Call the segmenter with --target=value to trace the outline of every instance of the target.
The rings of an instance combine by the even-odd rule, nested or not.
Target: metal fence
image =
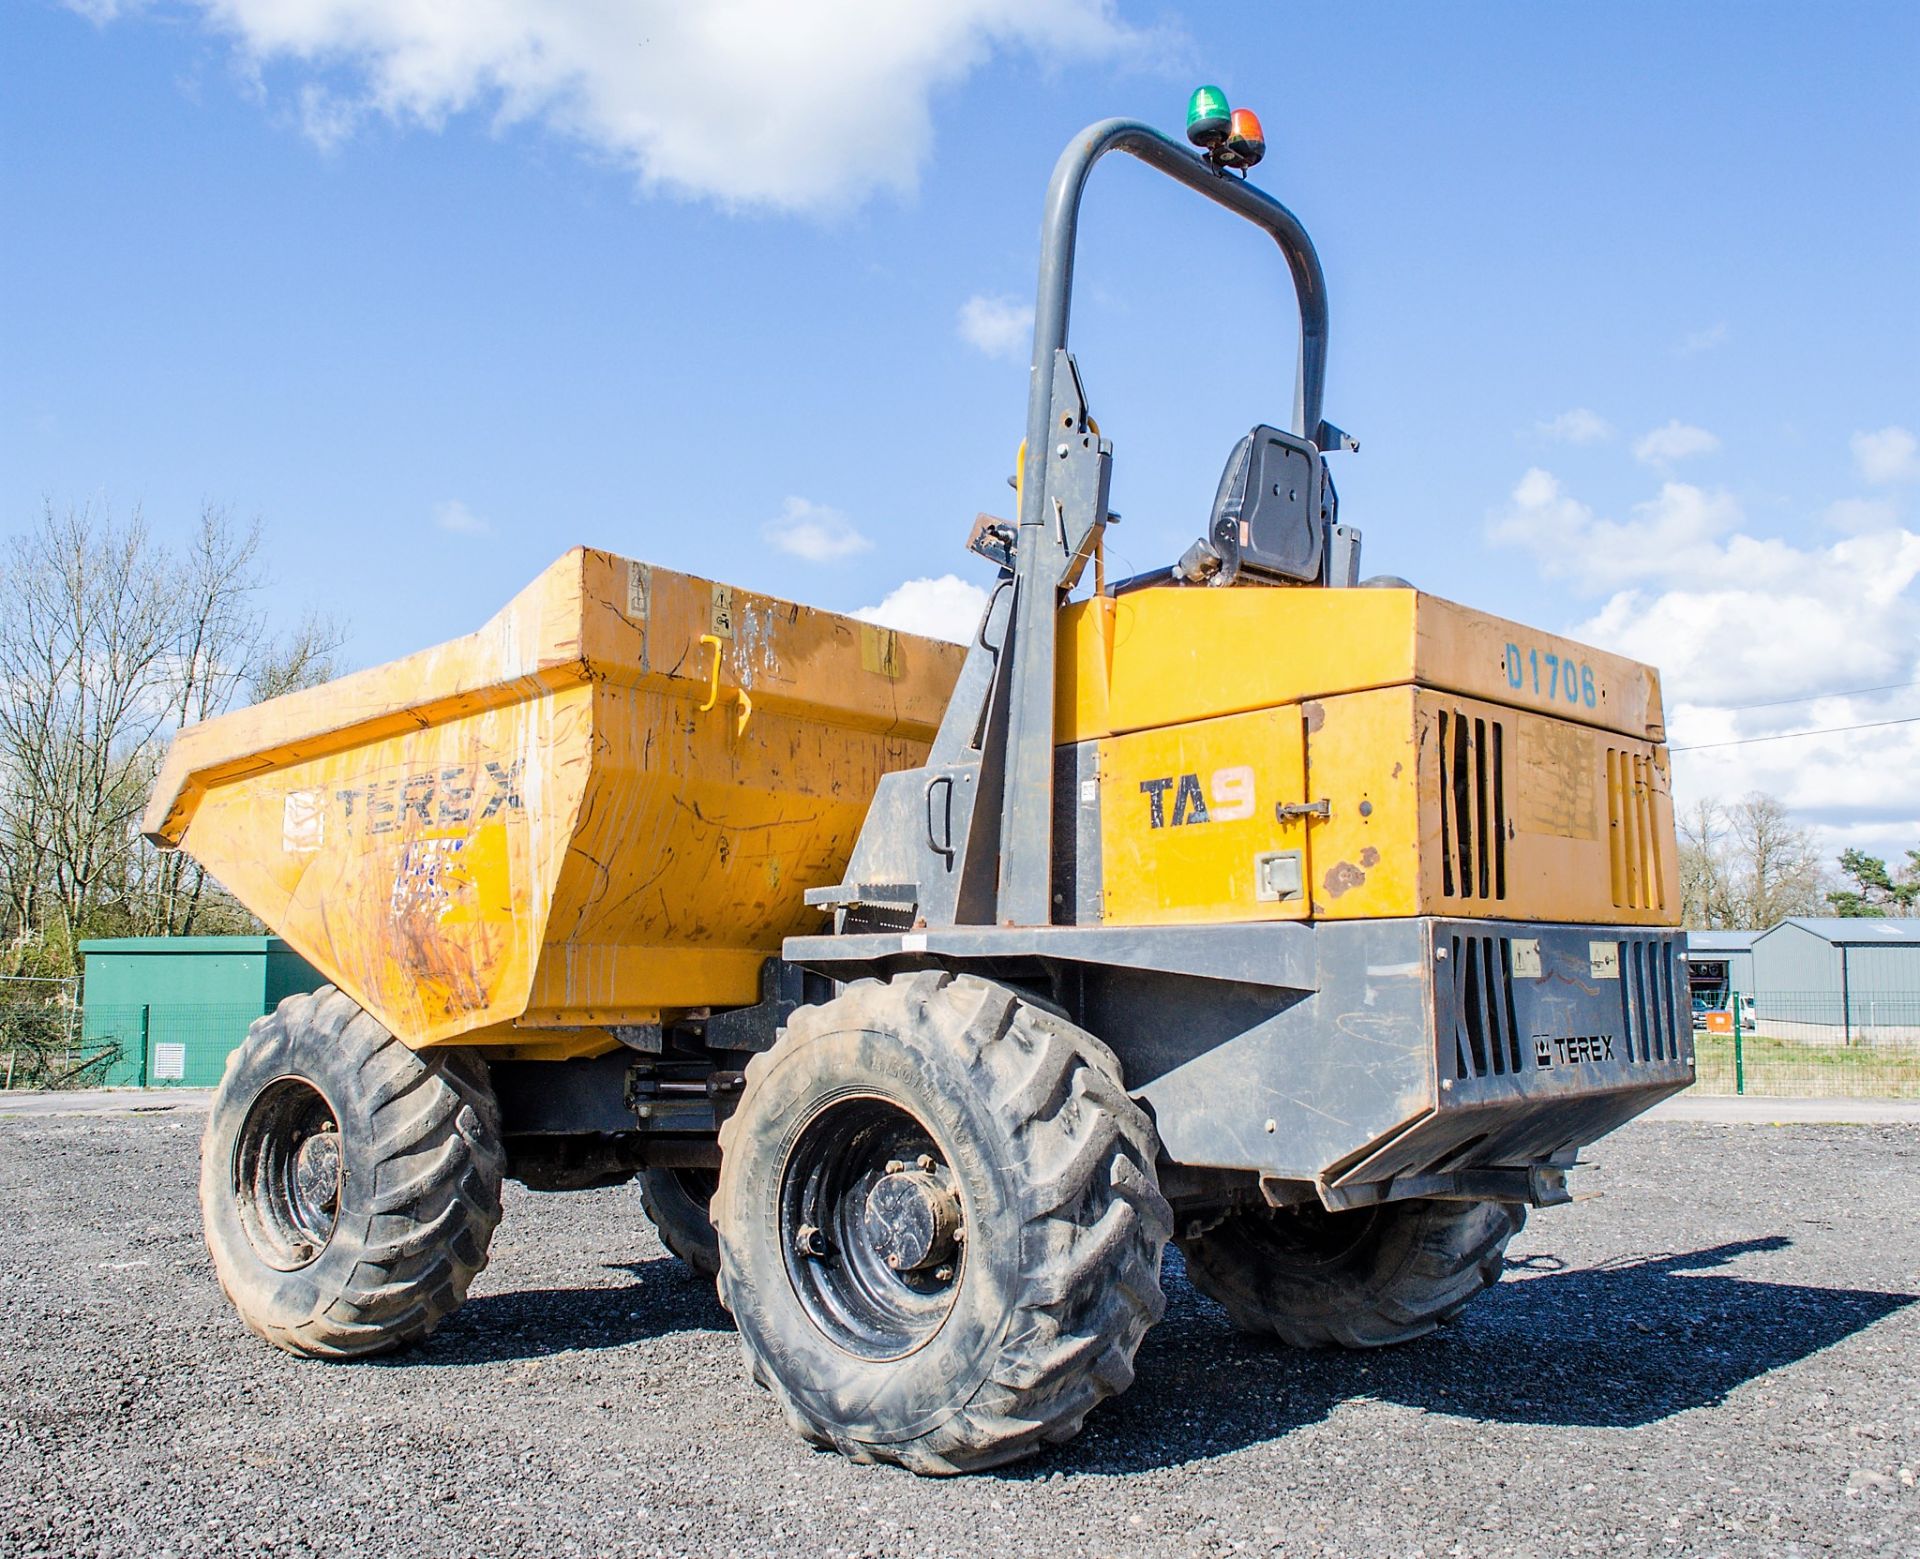
[[[75,1004],[69,991],[26,991],[0,988],[0,1087],[58,1089],[103,1086],[158,1087],[204,1087],[219,1083],[228,1055],[245,1037],[251,1023],[260,1015],[258,1005],[124,1004]]]
[[[1700,1092],[1776,1096],[1920,1099],[1920,992],[1800,992],[1732,993],[1719,1005],[1695,1005],[1693,1017]]]

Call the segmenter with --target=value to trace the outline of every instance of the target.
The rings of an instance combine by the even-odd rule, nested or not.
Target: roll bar
[[[1095,163],[1110,151],[1124,151],[1265,230],[1276,240],[1292,275],[1302,324],[1291,431],[1301,438],[1320,443],[1328,331],[1328,309],[1324,275],[1316,251],[1302,224],[1285,206],[1252,184],[1216,170],[1205,158],[1143,122],[1116,118],[1094,123],[1073,139],[1054,166],[1046,201],[1037,297],[1027,430],[1028,469],[1023,472],[1023,498],[1029,506],[1041,503],[1040,470],[1048,444],[1055,352],[1066,347],[1079,210],[1083,191]],[[1040,517],[1021,514],[1022,522],[1035,523]]]
[[[1085,184],[1094,164],[1111,150],[1125,151],[1255,224],[1276,239],[1292,274],[1302,323],[1292,430],[1318,448],[1330,435],[1321,418],[1328,324],[1324,276],[1316,253],[1302,225],[1284,206],[1244,180],[1232,178],[1147,124],[1123,118],[1094,123],[1071,142],[1054,167],[1045,207],[1018,532],[1014,556],[1015,587],[1005,665],[1007,696],[999,787],[1000,829],[991,847],[985,830],[969,838],[998,853],[997,923],[1038,927],[1051,921],[1056,621],[1060,590],[1086,537],[1104,524],[1109,448],[1079,424],[1087,409],[1066,344],[1078,213]],[[1081,437],[1056,440],[1056,416]]]

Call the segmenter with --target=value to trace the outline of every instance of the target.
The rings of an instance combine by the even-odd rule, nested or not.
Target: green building
[[[202,937],[143,937],[87,940],[79,945],[83,959],[82,1044],[86,1049],[113,1047],[118,1053],[101,1080],[115,1086],[212,1086],[220,1081],[228,1054],[243,1040],[251,1023],[289,995],[313,990],[326,981],[281,939],[268,936],[206,936]]]

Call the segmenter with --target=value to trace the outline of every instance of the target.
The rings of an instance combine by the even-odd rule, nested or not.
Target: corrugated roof
[[[1709,929],[1705,930],[1688,930],[1686,934],[1688,952],[1725,952],[1750,950],[1755,940],[1764,933],[1755,930]]]
[[[1920,919],[1901,919],[1866,917],[1789,917],[1782,925],[1791,924],[1836,945],[1920,945]]]

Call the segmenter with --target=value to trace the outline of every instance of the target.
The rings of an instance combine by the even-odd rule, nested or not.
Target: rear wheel
[[[712,1281],[719,1272],[719,1244],[709,1211],[718,1186],[719,1172],[712,1169],[686,1168],[655,1168],[642,1171],[637,1180],[642,1207],[668,1252],[700,1276]]]
[[[289,998],[256,1023],[230,1058],[203,1136],[200,1197],[207,1241],[221,1285],[250,1329],[276,1346],[302,1355],[347,1358],[383,1352],[426,1336],[464,1301],[470,1281],[486,1265],[488,1244],[498,1220],[504,1163],[499,1118],[484,1063],[461,1051],[412,1052],[342,992],[327,988]]]
[[[1411,1200],[1330,1214],[1319,1207],[1239,1209],[1204,1233],[1178,1241],[1194,1286],[1223,1305],[1235,1325],[1247,1332],[1271,1334],[1294,1346],[1376,1347],[1416,1339],[1452,1317],[1501,1276],[1505,1246],[1524,1223],[1525,1208],[1507,1203]]]
[[[1154,1180],[1155,1137],[1146,1115],[1125,1093],[1115,1057],[1092,1036],[993,982],[934,971],[854,984],[832,1002],[795,1012],[774,1049],[750,1061],[740,1105],[722,1129],[723,1159],[714,1219],[720,1232],[720,1294],[737,1321],[747,1364],[805,1438],[861,1461],[892,1461],[924,1473],[950,1473],[998,1465],[1074,1435],[1092,1406],[1129,1385],[1138,1342],[1164,1309],[1157,1272],[1172,1218]]]

